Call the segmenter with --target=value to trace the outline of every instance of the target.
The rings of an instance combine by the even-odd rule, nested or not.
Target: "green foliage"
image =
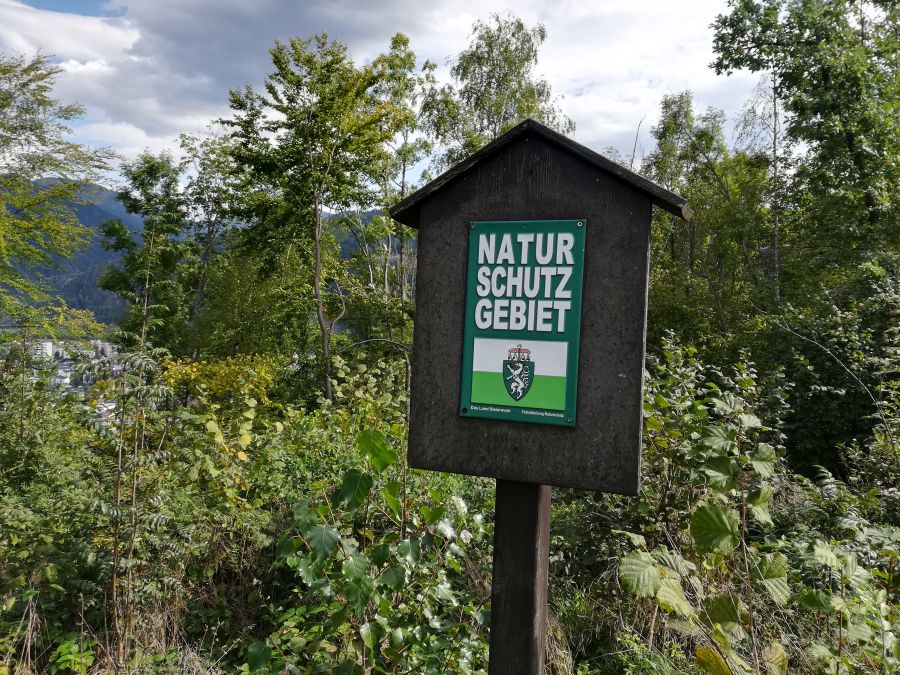
[[[124,167],[123,204],[145,220],[142,233],[108,222],[103,233],[123,260],[101,280],[129,301],[118,357],[82,364],[94,383],[84,394],[60,391],[26,350],[34,336],[98,334],[87,315],[26,305],[45,298],[26,275],[77,245],[80,231],[63,204],[104,157],[62,139],[80,110],[49,97],[56,71],[45,57],[0,59],[0,237],[7,249],[0,275],[0,312],[14,312],[21,330],[0,367],[0,672],[197,672],[476,673],[486,669],[492,486],[487,481],[409,470],[405,462],[416,234],[384,214],[409,193],[419,163],[452,164],[529,115],[565,132],[573,129],[535,69],[546,31],[506,14],[475,23],[468,48],[449,62],[453,83],[442,87],[430,62],[420,71],[407,37],[397,33],[386,52],[362,66],[326,35],[275,43],[264,90],[233,90],[226,136],[182,137],[185,161],[145,154]],[[688,198],[696,217],[688,223],[657,212],[652,232],[642,494],[635,499],[557,490],[553,499],[549,668],[558,673],[683,673],[892,672],[900,667],[900,492],[900,344],[897,258],[896,7],[885,2],[734,0],[713,25],[717,72],[746,69],[767,75],[731,146],[721,111],[696,111],[689,92],[664,97],[643,172]],[[672,337],[672,329],[701,349],[710,366]]]
[[[58,103],[51,94],[55,79],[60,71],[47,56],[38,54],[30,58],[0,54],[0,243],[0,314],[18,313],[35,301],[44,302],[49,298],[35,278],[41,270],[54,266],[54,256],[69,257],[87,242],[87,232],[78,223],[70,205],[84,200],[86,196],[83,184],[95,179],[106,167],[111,154],[104,150],[90,150],[66,138],[71,131],[68,123],[78,119],[84,112],[79,105]]]
[[[120,326],[142,345],[148,342],[167,345],[177,350],[184,341],[190,306],[190,286],[193,280],[192,242],[181,237],[187,226],[186,205],[178,185],[185,168],[166,153],[156,156],[145,153],[132,163],[126,163],[121,169],[127,185],[117,194],[128,212],[142,217],[143,225],[137,242],[135,235],[120,221],[107,221],[101,228],[106,247],[122,253],[121,266],[109,266],[97,281],[101,288],[117,293],[130,304]]]
[[[553,99],[549,82],[535,76],[539,48],[546,38],[546,30],[541,23],[529,29],[515,14],[492,14],[489,22],[476,21],[472,29],[470,46],[448,63],[455,85],[438,85],[434,76],[435,64],[427,62],[425,69],[429,84],[423,103],[425,126],[429,133],[446,148],[438,166],[448,168],[526,118],[532,117],[566,134],[574,130],[574,123],[560,111]]]
[[[716,372],[710,379],[689,352],[668,341],[663,347],[663,360],[653,364],[657,376],[649,382],[645,408],[649,441],[646,472],[650,487],[644,491],[638,511],[646,515],[628,537],[633,550],[620,559],[618,575],[624,589],[641,598],[649,598],[670,615],[669,626],[696,641],[695,664],[706,673],[786,672],[788,667],[806,670],[817,663],[826,668],[862,669],[864,664],[878,663],[889,670],[899,665],[891,651],[900,623],[892,605],[897,589],[892,572],[900,531],[850,517],[850,511],[865,502],[832,479],[824,477],[818,487],[788,474],[778,456],[779,436],[753,413],[752,403],[759,392],[753,364],[741,364],[732,378]],[[845,503],[836,525],[832,517],[810,516],[804,503],[820,499],[822,489],[830,493],[825,500]],[[826,617],[825,638],[833,647],[822,648],[823,628],[815,617]],[[803,647],[803,652],[782,642],[785,632]],[[668,511],[669,503],[689,505],[688,513]],[[869,570],[860,566],[860,555],[869,559]],[[884,536],[893,542],[883,549]]]

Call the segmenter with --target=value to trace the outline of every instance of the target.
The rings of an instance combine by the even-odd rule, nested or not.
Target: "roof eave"
[[[469,171],[484,159],[528,133],[536,134],[566,149],[595,167],[612,175],[642,192],[647,194],[652,203],[680,218],[690,220],[693,214],[684,198],[624,167],[534,120],[529,118],[489,143],[389,209],[389,213],[395,220],[415,228],[419,226],[419,207],[423,201]]]

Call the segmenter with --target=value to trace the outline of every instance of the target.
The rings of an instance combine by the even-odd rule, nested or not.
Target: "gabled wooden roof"
[[[411,227],[419,227],[419,208],[424,201],[504,147],[530,136],[539,136],[554,145],[581,158],[590,165],[613,176],[646,194],[652,203],[677,216],[689,221],[693,214],[684,198],[576,142],[540,123],[529,118],[483,147],[392,207],[389,212],[393,218]]]

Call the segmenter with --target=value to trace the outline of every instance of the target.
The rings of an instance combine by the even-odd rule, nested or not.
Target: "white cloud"
[[[109,8],[126,7],[123,17],[89,17],[33,9],[15,0],[0,0],[0,49],[27,53],[39,48],[60,58],[62,70],[56,94],[65,101],[76,100],[87,107],[90,120],[77,128],[81,138],[92,143],[111,145],[130,157],[143,148],[158,149],[172,145],[179,131],[199,132],[212,119],[227,114],[227,90],[249,82],[258,87],[271,67],[267,51],[276,38],[307,37],[323,30],[347,44],[357,59],[370,60],[387,47],[392,33],[405,32],[419,57],[443,64],[446,57],[465,48],[473,22],[507,6],[497,0],[324,0],[305,2],[283,0],[111,0]],[[699,107],[716,106],[736,115],[756,79],[746,75],[718,78],[707,66],[712,59],[710,22],[726,9],[725,0],[699,0],[689,3],[654,0],[626,3],[615,0],[519,0],[514,11],[528,23],[543,22],[549,31],[539,66],[577,126],[576,139],[598,150],[611,146],[630,156],[635,131],[642,118],[640,146],[650,148],[649,129],[654,124],[662,95],[692,89]]]

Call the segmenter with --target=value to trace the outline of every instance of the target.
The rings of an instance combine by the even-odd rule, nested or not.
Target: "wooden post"
[[[497,480],[495,517],[489,668],[490,675],[543,675],[545,659],[551,488],[545,485],[503,480]]]

